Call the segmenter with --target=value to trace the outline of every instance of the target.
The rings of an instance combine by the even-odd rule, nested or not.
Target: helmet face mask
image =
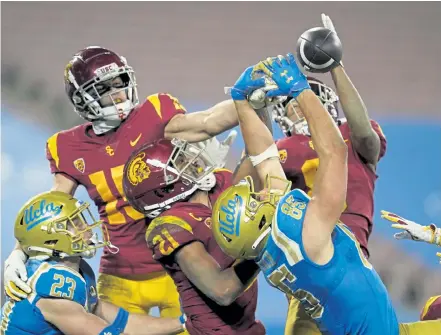
[[[89,47],[78,52],[68,64],[65,70],[65,81],[66,91],[71,102],[73,103],[75,111],[83,118],[89,121],[103,120],[112,121],[125,119],[128,115],[139,103],[136,80],[134,71],[127,63],[126,59],[109,50],[98,47]],[[123,99],[112,97],[120,95],[121,90],[125,92],[125,101],[118,101]],[[102,100],[109,100],[105,107],[102,103]],[[119,81],[118,86],[113,81]]]
[[[237,259],[256,259],[265,245],[275,212],[278,203],[281,197],[290,190],[291,184],[288,180],[267,176],[265,184],[264,190],[260,192],[255,192],[253,182],[251,177],[247,176],[246,178],[236,185],[230,187],[220,195],[213,208],[212,225],[213,234],[218,244],[226,254]],[[284,190],[274,189],[271,188],[271,181],[275,179],[282,180],[286,186]]]
[[[61,192],[52,191],[43,193],[29,200],[22,208],[17,217],[14,230],[16,238],[29,257],[41,257],[45,258],[54,257],[62,258],[71,257],[82,257],[89,258],[94,256],[97,249],[107,246],[111,246],[107,230],[101,221],[95,220],[89,208],[89,204],[80,201],[65,193]],[[100,233],[102,240],[98,240],[98,232]]]
[[[309,128],[307,123],[295,100],[291,98],[289,98],[282,103],[275,105],[273,113],[276,122],[286,136],[290,136],[293,134],[297,134],[310,136]],[[338,114],[337,103],[339,98],[331,88],[315,78],[308,77],[308,82],[311,88],[336,123],[338,123]],[[293,114],[295,117],[295,121],[292,121]]]
[[[135,151],[129,159],[124,168],[123,181],[124,192],[130,204],[137,210],[150,218],[154,218],[164,211],[170,208],[171,204],[180,201],[186,201],[197,189],[207,191],[213,188],[216,182],[213,170],[217,167],[205,150],[205,149],[178,139],[169,140],[163,139],[145,145]]]

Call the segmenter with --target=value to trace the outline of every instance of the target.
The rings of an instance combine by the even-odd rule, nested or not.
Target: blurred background
[[[1,7],[1,140],[1,264],[14,246],[13,225],[16,213],[28,198],[51,187],[51,177],[45,155],[45,142],[51,134],[83,122],[73,111],[64,93],[63,68],[76,51],[90,45],[99,45],[109,48],[126,57],[137,73],[138,91],[142,97],[157,92],[168,92],[179,98],[189,112],[206,108],[226,98],[222,88],[233,83],[245,67],[267,57],[294,51],[297,38],[307,29],[321,25],[320,14],[325,12],[332,18],[343,45],[345,67],[366,103],[371,117],[380,123],[388,141],[386,156],[379,164],[375,198],[375,227],[370,241],[371,259],[391,293],[401,321],[415,321],[428,296],[441,294],[441,267],[436,256],[437,247],[414,242],[395,241],[391,235],[395,232],[379,216],[380,209],[390,210],[422,224],[435,223],[441,226],[441,110],[440,105],[441,73],[439,33],[441,29],[441,4],[434,2],[363,3],[359,2],[197,2],[14,2],[2,2]],[[284,296],[261,280],[258,315],[268,329],[268,334],[282,334],[287,306]],[[228,164],[233,169],[244,143],[238,138]],[[81,187],[77,194],[80,199],[88,200],[87,193]],[[330,75],[323,75],[318,78],[331,85]],[[98,257],[90,263],[98,270]]]

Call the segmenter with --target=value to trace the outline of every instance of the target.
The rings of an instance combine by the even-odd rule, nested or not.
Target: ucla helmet
[[[239,259],[253,259],[258,257],[267,239],[278,202],[283,195],[290,190],[291,182],[285,180],[286,186],[285,190],[271,189],[271,179],[278,178],[267,176],[265,186],[263,192],[255,192],[252,178],[248,176],[236,185],[230,187],[221,194],[217,200],[213,208],[212,221],[212,228],[213,234],[218,244],[225,253],[234,258]]]
[[[95,220],[89,208],[89,204],[78,200],[67,193],[55,191],[49,191],[38,195],[30,199],[20,210],[16,218],[14,230],[15,237],[18,241],[26,254],[30,257],[56,257],[61,258],[78,256],[88,258],[93,257],[97,249],[107,246],[111,246],[107,230],[100,220]],[[102,235],[103,241],[98,240],[98,234],[93,232],[98,229]]]

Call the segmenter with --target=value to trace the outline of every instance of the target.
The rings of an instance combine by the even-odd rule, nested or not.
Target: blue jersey
[[[302,242],[302,226],[307,207],[310,199],[303,191],[295,189],[283,197],[278,204],[274,218],[270,236],[257,262],[262,270],[268,283],[282,291],[295,297],[301,302],[307,312],[316,322],[322,334],[343,335],[351,334],[364,335],[399,335],[399,330],[396,315],[386,289],[380,278],[361,250],[358,242],[349,229],[341,223],[337,224],[332,235],[334,254],[331,260],[325,265],[318,265],[308,258]]]
[[[71,268],[52,261],[46,261],[28,260],[26,265],[29,278],[28,283],[32,289],[32,293],[27,298],[18,302],[11,300],[5,303],[2,309],[2,320],[0,328],[2,335],[49,335],[62,334],[55,326],[45,321],[44,317],[36,304],[41,298],[55,298],[72,300],[80,304],[88,311],[92,311],[97,303],[97,298],[95,277],[92,268],[82,259],[79,273]]]

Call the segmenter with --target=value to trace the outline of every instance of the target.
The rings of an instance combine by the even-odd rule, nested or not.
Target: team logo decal
[[[76,159],[73,163],[75,167],[79,172],[84,173],[85,169],[85,162],[83,158],[78,158],[80,159]]]
[[[279,150],[279,158],[281,162],[281,163],[285,163],[287,159],[287,150],[283,149],[284,150]]]
[[[130,183],[135,186],[142,182],[144,180],[148,178],[151,172],[147,164],[144,160],[145,154],[146,153],[142,152],[141,153],[134,157],[129,163],[127,171],[127,176]]]

